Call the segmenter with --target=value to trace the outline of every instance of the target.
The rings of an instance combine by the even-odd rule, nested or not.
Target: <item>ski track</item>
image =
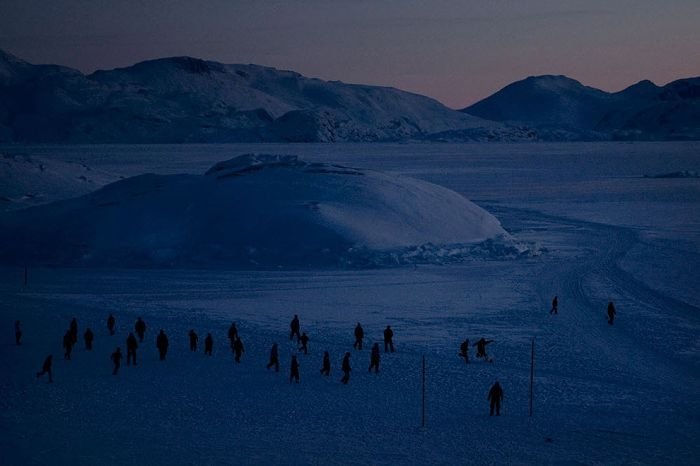
[[[698,360],[668,342],[692,343],[698,334],[697,308],[653,290],[620,268],[619,262],[640,239],[633,230],[541,214],[537,211],[496,205],[486,207],[500,217],[509,231],[547,243],[550,252],[538,258],[515,261],[477,261],[460,265],[367,271],[275,272],[229,273],[224,272],[32,270],[29,289],[21,289],[14,271],[2,270],[2,328],[10,329],[17,315],[24,321],[25,345],[19,348],[4,342],[0,347],[2,403],[0,449],[9,464],[228,464],[233,462],[279,464],[695,464],[700,454]],[[136,316],[143,315],[149,325],[146,341],[139,348],[139,366],[123,368],[112,378],[108,355],[125,337]],[[287,339],[288,320],[297,311],[311,336],[309,356],[300,356],[302,384],[288,385],[288,361],[295,348]],[[86,321],[97,333],[93,353],[84,351],[80,340],[72,362],[63,362],[60,343],[64,328],[75,314],[82,334]],[[367,374],[370,341],[378,341],[387,322],[396,330],[397,354],[383,355],[380,375]],[[456,355],[460,341],[467,336],[473,342],[481,336],[496,340],[488,349],[496,361],[490,365],[474,359],[468,367]],[[341,353],[351,349],[353,325],[361,319],[367,333],[366,350],[352,351],[353,370],[349,386],[339,385]],[[186,331],[196,327],[202,343],[207,331],[214,333],[215,353],[212,358],[186,352]],[[232,319],[237,321],[247,349],[240,365],[233,363],[224,333]],[[488,418],[486,394],[495,377],[503,382],[506,397],[501,418]],[[532,336],[536,346],[535,416],[528,419],[529,349]],[[427,429],[420,429],[420,356],[427,353]],[[166,363],[158,363],[153,338],[161,326],[170,334],[171,349]],[[55,384],[32,378],[48,350],[54,353]],[[280,342],[281,367],[279,375],[264,370],[272,341]],[[318,375],[323,348],[331,351],[333,368],[329,380]],[[111,310],[117,318],[117,337],[107,337],[103,321]],[[606,324],[605,307],[611,297],[619,312],[613,327]],[[560,315],[548,315],[552,295],[559,295]]]

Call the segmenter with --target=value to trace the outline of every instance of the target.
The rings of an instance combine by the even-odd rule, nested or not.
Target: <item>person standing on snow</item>
[[[370,356],[371,362],[369,367],[369,371],[371,372],[373,367],[375,370],[375,374],[379,372],[380,356],[380,351],[378,343],[374,343],[374,344],[371,351],[371,358]]]
[[[300,335],[300,324],[299,319],[297,314],[294,314],[293,320],[291,321],[290,326],[290,340],[294,340],[293,339],[296,334],[297,340],[299,343]]]
[[[496,416],[500,416],[500,407],[504,396],[503,391],[497,379],[496,381],[489,391],[487,399],[490,401],[490,416],[493,416],[495,408]]]
[[[129,333],[129,335],[126,340],[127,356],[127,365],[129,365],[132,361],[134,366],[137,364],[136,351],[138,347],[138,343],[136,338],[133,333]]]
[[[488,361],[489,360],[488,356],[486,352],[486,345],[490,344],[494,340],[486,340],[482,337],[481,339],[477,341],[478,342],[473,345],[477,347],[477,351],[476,356],[478,358],[483,358]]]
[[[112,313],[110,313],[107,320],[107,326],[111,337],[112,336],[113,336],[115,332],[114,333],[115,323],[115,319]]]
[[[350,353],[346,352],[342,362],[341,370],[343,371],[344,375],[341,381],[343,384],[347,384],[349,381],[350,374],[351,370],[350,361]]]
[[[20,321],[16,319],[15,324],[15,341],[17,346],[21,346],[21,342],[22,332],[20,326]]]
[[[70,323],[70,327],[69,329],[73,345],[77,344],[78,338],[78,329],[77,322],[76,318],[73,318]]]
[[[362,350],[364,334],[364,331],[360,323],[358,321],[357,325],[354,330],[355,342],[353,346],[355,349]]]
[[[609,325],[613,325],[614,320],[616,315],[616,309],[612,301],[610,301],[607,307],[607,309],[608,321]]]
[[[71,360],[71,355],[73,347],[73,339],[72,335],[71,330],[69,330],[64,334],[63,341],[63,346],[65,350],[64,357],[65,360]]]
[[[134,328],[139,338],[139,342],[143,342],[146,329],[146,325],[142,318],[138,317],[137,321],[135,324]]]
[[[197,348],[198,336],[195,331],[192,329],[188,332],[190,352],[196,352]]]
[[[300,382],[299,368],[299,364],[295,355],[293,355],[291,359],[291,366],[289,383],[291,384],[292,380],[296,380],[296,384]]]
[[[269,369],[273,366],[275,368],[275,372],[279,372],[279,360],[278,345],[277,343],[273,343],[273,344],[270,351],[270,358],[266,368]]]
[[[322,365],[322,369],[321,367],[320,373],[325,376],[329,376],[331,368],[329,352],[325,350]]]
[[[212,333],[208,333],[204,343],[205,343],[205,347],[204,354],[210,356],[212,356],[213,346],[213,338],[211,334]]]
[[[38,372],[37,371],[36,377],[39,378],[45,374],[48,373],[49,380],[49,384],[53,382],[52,377],[52,354],[48,355],[44,362],[42,367],[42,371]]]
[[[119,347],[117,347],[115,351],[115,352],[112,353],[111,358],[114,364],[113,375],[117,375],[117,374],[119,370],[122,358],[123,357],[121,351]]]
[[[469,341],[470,340],[466,339],[461,343],[460,347],[460,351],[459,356],[465,359],[465,361],[468,365],[469,361]]]
[[[163,329],[161,329],[156,341],[156,345],[159,352],[159,356],[161,361],[165,360],[169,344],[168,338]]]
[[[390,325],[387,325],[386,329],[384,331],[384,352],[391,351],[389,352],[394,352],[393,337],[394,334],[392,329],[391,329]]]
[[[550,314],[558,314],[558,297],[555,295],[552,301],[552,307],[550,311]]]
[[[227,335],[230,342],[230,347],[233,352],[233,350],[235,341],[238,336],[238,330],[235,322],[233,322],[229,328]]]
[[[94,337],[94,335],[90,328],[87,328],[84,334],[84,338],[85,346],[86,350],[92,350],[92,345]]]

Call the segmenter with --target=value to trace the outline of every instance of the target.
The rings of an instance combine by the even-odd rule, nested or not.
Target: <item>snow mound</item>
[[[493,215],[451,190],[420,180],[373,171],[320,163],[307,163],[294,156],[246,154],[215,165],[203,175],[142,175],[116,182],[85,196],[5,214],[0,218],[0,258],[1,262],[141,267],[197,266],[252,267],[380,266],[392,263],[454,261],[454,255],[469,255],[473,245],[497,242],[505,246],[487,248],[495,255],[509,256],[518,253],[516,244]]]

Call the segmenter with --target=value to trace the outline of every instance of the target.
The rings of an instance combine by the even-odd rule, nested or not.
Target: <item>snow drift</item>
[[[85,196],[5,214],[0,220],[0,262],[116,266],[224,266],[228,267],[289,266],[297,267],[345,265],[366,266],[405,262],[455,260],[453,250],[462,256],[478,244],[501,254],[514,251],[493,245],[513,242],[495,217],[455,192],[424,181],[372,171],[318,163],[307,163],[293,156],[247,154],[215,165],[204,175],[142,175],[116,182]]]

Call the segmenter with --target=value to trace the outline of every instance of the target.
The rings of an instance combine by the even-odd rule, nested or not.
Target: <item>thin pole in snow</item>
[[[535,346],[535,340],[533,337],[532,341],[531,352],[531,361],[530,382],[530,386],[529,409],[529,416],[532,417],[533,411],[533,396],[534,374],[534,368]]]
[[[424,355],[422,361],[422,420],[421,427],[424,428],[425,426],[425,411],[426,391],[425,385],[426,379],[426,359]]]

